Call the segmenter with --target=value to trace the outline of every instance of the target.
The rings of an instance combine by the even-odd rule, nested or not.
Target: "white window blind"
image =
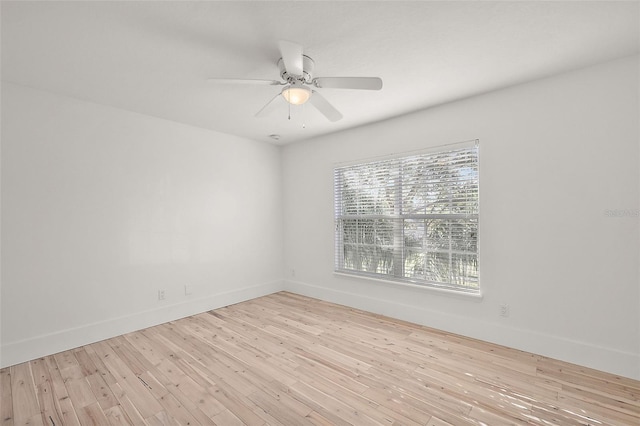
[[[478,163],[478,142],[445,146],[437,151],[334,168],[335,224],[335,271],[471,292],[479,292],[478,236],[479,194]]]

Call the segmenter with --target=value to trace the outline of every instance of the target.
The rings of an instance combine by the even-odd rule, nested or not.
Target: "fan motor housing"
[[[313,72],[315,64],[312,58],[306,55],[302,55],[303,63],[303,75],[299,76],[293,75],[288,73],[285,69],[283,61],[281,57],[278,61],[278,65],[280,70],[280,75],[282,79],[288,82],[295,81],[301,81],[305,83],[310,83],[312,79]]]

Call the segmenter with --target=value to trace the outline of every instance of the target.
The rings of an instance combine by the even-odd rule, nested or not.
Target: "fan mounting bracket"
[[[303,75],[293,75],[288,73],[285,68],[284,63],[282,58],[279,59],[277,63],[280,71],[280,75],[283,80],[289,83],[292,83],[298,81],[307,84],[311,83],[313,76],[313,72],[315,64],[312,58],[306,55],[302,55],[303,63]]]

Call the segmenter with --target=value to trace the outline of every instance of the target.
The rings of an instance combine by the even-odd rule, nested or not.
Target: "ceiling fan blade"
[[[292,42],[284,41],[279,41],[279,47],[284,66],[288,74],[298,76],[303,76],[303,49],[301,45]]]
[[[316,91],[312,91],[312,94],[308,101],[330,121],[333,122],[337,121],[343,118],[342,114],[336,109],[323,97]]]
[[[375,77],[318,77],[313,79],[314,85],[319,88],[331,88],[348,89],[371,90],[380,90],[383,84],[381,78]]]
[[[283,85],[287,83],[275,80],[250,79],[242,79],[220,78],[208,78],[207,80],[208,82],[225,84],[243,84],[266,85]]]
[[[266,105],[255,114],[256,117],[263,117],[269,114],[274,111],[279,104],[278,99],[282,95],[279,93],[271,99]]]

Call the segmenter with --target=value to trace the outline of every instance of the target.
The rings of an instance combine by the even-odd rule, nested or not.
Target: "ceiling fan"
[[[209,81],[225,83],[258,84],[265,85],[284,86],[280,93],[276,94],[266,105],[255,114],[258,117],[265,116],[278,106],[277,100],[281,95],[290,105],[302,105],[308,101],[314,107],[330,121],[334,122],[343,118],[342,114],[314,89],[319,88],[378,90],[382,89],[382,80],[377,77],[313,77],[314,63],[313,59],[303,53],[302,45],[287,41],[279,41],[279,47],[281,57],[277,63],[280,70],[281,80],[239,79],[211,78]]]

